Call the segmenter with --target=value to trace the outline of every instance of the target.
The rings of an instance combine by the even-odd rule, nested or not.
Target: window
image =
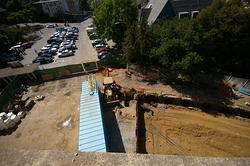
[[[192,11],[191,14],[191,18],[196,18],[199,12],[200,11]]]
[[[178,14],[178,18],[189,18],[190,16],[189,12],[179,12]]]

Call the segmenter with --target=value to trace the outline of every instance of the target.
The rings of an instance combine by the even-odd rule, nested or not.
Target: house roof
[[[149,15],[148,19],[148,23],[150,24],[154,23],[157,18],[168,1],[169,0],[150,0],[147,5],[146,8],[150,8],[151,7],[152,9]]]

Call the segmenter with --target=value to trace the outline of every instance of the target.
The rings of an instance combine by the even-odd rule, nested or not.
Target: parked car
[[[92,42],[91,42],[93,47],[94,47],[99,44],[105,44],[103,40],[99,39],[94,39],[96,40],[92,40]]]
[[[52,48],[48,50],[40,51],[43,53],[41,54],[48,53],[46,54],[56,55],[58,50],[57,48]],[[39,55],[39,54],[38,53],[38,55]]]
[[[98,54],[102,52],[110,50],[107,48],[99,48],[101,49],[96,49],[96,50]]]
[[[10,49],[10,50],[14,50],[18,52],[20,52],[24,51],[24,47],[21,45],[14,45],[16,46],[12,46]]]
[[[91,33],[89,36],[89,39],[92,40],[98,39],[98,37],[95,33]]]
[[[102,54],[100,57],[97,58],[102,59],[110,58],[114,56],[113,54],[107,52],[107,53]]]
[[[36,63],[45,64],[50,63],[54,61],[52,57],[45,57],[39,56],[34,60],[31,62]]]
[[[30,42],[24,42],[26,43],[20,42],[15,43],[18,45],[16,46],[20,46],[24,48],[22,49],[30,48],[33,44],[35,42],[28,41]]]
[[[74,31],[78,33],[79,32],[79,28],[75,27],[73,27],[71,28],[75,30]]]
[[[63,41],[62,38],[54,37],[50,38],[47,40],[48,45],[49,44],[53,43],[51,42],[56,43],[61,43]]]
[[[41,51],[48,50],[50,50],[51,47],[49,46],[45,46],[41,48]]]
[[[33,28],[36,30],[40,30],[44,28],[44,26],[39,24],[35,24],[37,25],[33,25]]]
[[[27,48],[31,48],[33,44],[33,42],[24,42],[26,43],[22,43],[22,46],[26,49]]]
[[[77,36],[71,35],[67,35],[66,33],[65,37],[66,39],[77,40],[78,40]]]
[[[39,56],[42,57],[52,57],[54,55],[50,53],[43,53]]]
[[[110,52],[104,51],[98,54],[97,55],[100,60],[100,57]]]
[[[94,30],[96,27],[93,23],[91,24],[89,24],[86,29],[87,31],[92,30]]]
[[[65,50],[60,53],[58,53],[58,57],[64,57],[73,56],[74,54],[72,50]]]
[[[54,28],[56,26],[53,24],[49,24],[48,23],[47,28]]]
[[[87,27],[86,29],[87,31],[91,31],[95,29],[95,27]]]
[[[102,48],[108,48],[109,46],[105,44],[99,44],[94,46],[96,50]]]
[[[66,31],[67,30],[63,27],[57,27],[56,30],[58,32]]]

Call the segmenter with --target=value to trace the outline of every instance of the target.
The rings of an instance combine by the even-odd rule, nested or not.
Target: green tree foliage
[[[150,51],[153,40],[151,30],[147,24],[146,22],[141,22],[139,23],[134,23],[130,25],[125,33],[125,37],[123,45],[123,51],[125,56],[129,62],[136,62],[140,64],[150,64]]]
[[[8,23],[9,24],[13,24],[27,22],[34,20],[35,20],[35,15],[36,9],[32,6],[33,1],[27,0],[5,0],[1,1],[1,6],[6,9],[7,9],[7,14],[3,16],[6,17],[2,19],[4,24]]]
[[[80,10],[82,11],[86,11],[90,10],[90,4],[89,0],[79,0]]]
[[[149,50],[150,54],[140,54],[139,50],[146,47],[140,47],[139,35],[142,30],[134,25],[128,29],[123,47],[124,54],[128,56],[130,61],[140,64],[145,64],[149,62],[152,64],[157,64],[172,70],[184,73],[194,73],[201,70],[210,71],[222,71],[240,76],[244,76],[249,77],[250,67],[249,69],[250,59],[249,53],[250,39],[250,1],[234,0],[218,0],[213,1],[212,5],[206,9],[202,10],[197,19],[176,19],[159,22],[149,27],[145,26],[145,28],[149,30],[144,31],[149,37],[144,38],[143,42],[150,48]],[[144,57],[140,55],[146,55]]]
[[[103,38],[113,39],[113,40],[119,44],[123,41],[124,33],[128,24],[130,24],[136,20],[137,14],[137,9],[134,3],[130,0],[103,0],[99,7],[94,9],[94,23],[96,24],[97,28],[97,33]]]
[[[7,17],[7,21],[12,24],[19,23],[25,23],[30,21],[33,20],[33,12],[32,14],[31,10],[23,9],[25,10],[20,10],[16,12],[10,12],[8,16]]]
[[[1,45],[0,49],[0,53],[2,53],[6,51],[12,46],[16,44],[16,42],[20,41],[22,42],[26,41],[24,37],[24,35],[25,35],[31,32],[34,32],[34,29],[29,26],[25,26],[21,27],[17,26],[13,27],[15,26],[9,27],[11,26],[1,26],[0,29],[0,41]]]
[[[224,70],[230,71],[237,74],[249,72],[250,56],[249,57],[250,35],[250,5],[249,1],[235,0],[217,0],[212,2],[211,6],[201,12],[198,16],[198,20],[201,25],[202,42],[199,48],[199,53],[203,56],[206,61],[207,68],[211,68],[212,65],[219,69]]]
[[[202,58],[195,50],[196,46],[200,43],[200,39],[199,34],[197,31],[198,25],[196,21],[194,20],[183,19],[179,20],[174,19],[174,20],[164,22],[158,25],[153,25],[153,32],[156,39],[154,46],[151,51],[151,57],[158,61],[158,63],[170,69],[175,70],[181,72],[191,72],[199,70],[201,66]]]
[[[100,5],[102,0],[91,0],[90,3],[90,7],[93,11],[94,10],[100,6],[98,5]]]

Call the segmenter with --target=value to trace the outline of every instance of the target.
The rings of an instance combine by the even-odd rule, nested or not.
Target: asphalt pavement
[[[93,20],[89,19],[88,19],[83,22],[79,23],[70,23],[69,25],[72,27],[78,27],[79,31],[78,36],[79,34],[78,40],[76,40],[76,45],[78,49],[75,50],[75,55],[73,56],[68,57],[60,58],[57,56],[54,57],[54,62],[48,64],[40,65],[39,68],[44,69],[57,67],[69,65],[74,64],[79,64],[98,61],[98,58],[96,52],[92,46],[90,41],[87,35],[86,28],[91,22]],[[38,34],[41,36],[41,39],[35,42],[33,46],[25,51],[26,54],[21,62],[22,64],[26,65],[32,63],[33,60],[37,57],[37,53],[35,52],[39,52],[43,46],[47,45],[47,41],[51,35],[55,32],[55,28],[45,28],[41,30],[36,32]],[[63,26],[63,24],[60,24],[56,23],[60,26],[60,25]]]

